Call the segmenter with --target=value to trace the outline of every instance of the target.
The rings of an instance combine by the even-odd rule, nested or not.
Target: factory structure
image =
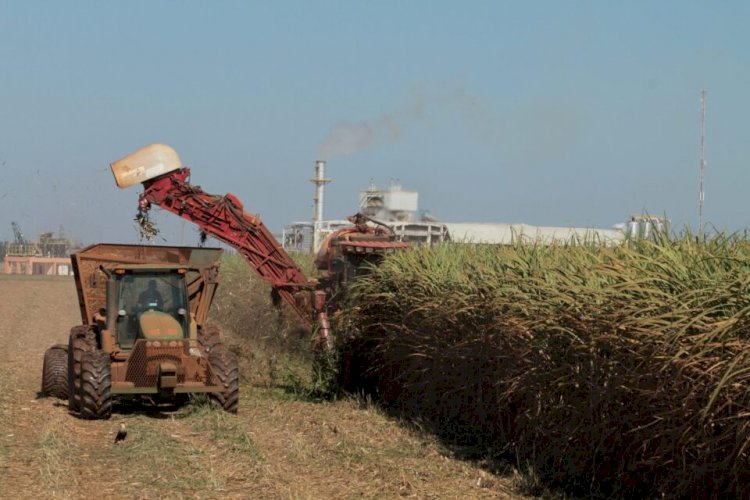
[[[418,245],[432,245],[450,241],[455,242],[510,245],[519,242],[546,244],[559,244],[577,241],[593,242],[605,245],[621,244],[627,238],[650,238],[657,234],[670,231],[670,222],[666,217],[637,214],[631,216],[627,222],[610,229],[535,226],[519,223],[494,223],[448,222],[437,220],[427,212],[419,209],[417,191],[403,189],[398,181],[391,181],[388,188],[379,188],[371,181],[369,186],[359,192],[357,211],[392,228],[399,240]],[[327,235],[340,228],[351,224],[345,220],[328,220],[324,218],[324,187],[332,180],[324,176],[325,162],[319,160],[315,165],[315,176],[310,180],[315,186],[313,220],[296,222],[283,228],[282,243],[286,251],[301,252],[315,252]]]
[[[24,235],[18,223],[12,222],[14,241],[0,241],[0,259],[2,263],[2,270],[3,274],[49,275],[68,276],[73,274],[69,254],[74,250],[74,244],[65,237],[62,226],[56,236],[54,232],[42,233],[36,241],[28,240]]]

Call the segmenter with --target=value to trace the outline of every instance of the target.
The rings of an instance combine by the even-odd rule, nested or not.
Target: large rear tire
[[[58,344],[46,350],[44,358],[42,378],[41,397],[51,396],[63,399],[68,399],[68,346],[62,344]]]
[[[111,379],[111,368],[109,355],[101,350],[96,349],[84,352],[81,363],[82,375],[80,416],[85,419],[106,419],[110,418],[112,410]]]
[[[75,412],[79,411],[81,404],[81,390],[82,374],[81,363],[84,353],[96,349],[96,337],[94,332],[86,325],[73,327],[70,334],[68,348],[68,398],[69,410]]]
[[[226,411],[230,413],[237,413],[238,409],[239,395],[239,373],[237,357],[234,353],[224,348],[221,344],[217,344],[209,353],[209,362],[213,375],[215,385],[222,385],[224,392],[209,393],[209,397],[220,405]]]

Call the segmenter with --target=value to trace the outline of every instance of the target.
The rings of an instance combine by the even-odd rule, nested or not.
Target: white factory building
[[[384,189],[379,188],[371,181],[370,185],[359,192],[358,207],[359,212],[390,227],[401,241],[406,241],[419,245],[431,245],[447,241],[486,244],[513,244],[519,241],[534,244],[560,244],[574,242],[591,242],[606,245],[617,245],[628,237],[647,238],[657,232],[669,230],[669,220],[665,218],[639,214],[631,216],[627,222],[612,229],[534,226],[521,223],[493,223],[449,222],[439,221],[418,208],[418,191],[403,189],[398,181],[392,181],[389,187]],[[312,180],[316,185],[315,208],[316,222],[297,222],[284,227],[282,236],[283,246],[287,251],[309,252],[330,233],[341,227],[351,224],[345,220],[323,220],[322,207],[316,202],[323,199],[321,184],[331,181],[323,178],[321,167],[320,176]],[[313,228],[317,228],[317,238],[313,238]]]

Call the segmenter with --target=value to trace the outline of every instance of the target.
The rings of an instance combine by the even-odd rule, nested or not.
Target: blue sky
[[[107,164],[151,142],[168,142],[193,170],[193,181],[213,193],[233,192],[276,233],[287,222],[311,218],[313,164],[324,148],[328,153],[327,217],[339,218],[356,211],[357,192],[372,180],[385,187],[393,177],[420,193],[420,206],[445,221],[521,222],[540,225],[612,227],[633,212],[667,213],[677,227],[697,225],[700,89],[708,89],[705,220],[731,232],[748,226],[750,178],[750,34],[750,4],[744,2],[661,1],[657,2],[349,1],[241,2],[219,1],[50,2],[0,0],[0,240],[12,238],[11,221],[18,221],[29,237],[64,226],[69,235],[84,242],[138,240],[131,222],[139,189],[118,190]],[[158,217],[169,243],[196,244],[196,230],[164,212]],[[359,150],[324,147],[333,130],[366,130],[370,135]]]

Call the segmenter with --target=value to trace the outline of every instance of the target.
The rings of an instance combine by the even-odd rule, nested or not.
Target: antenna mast
[[[701,115],[700,138],[700,160],[699,183],[699,235],[702,235],[703,231],[703,217],[704,195],[704,181],[705,159],[705,120],[706,90],[702,88],[701,93]]]

